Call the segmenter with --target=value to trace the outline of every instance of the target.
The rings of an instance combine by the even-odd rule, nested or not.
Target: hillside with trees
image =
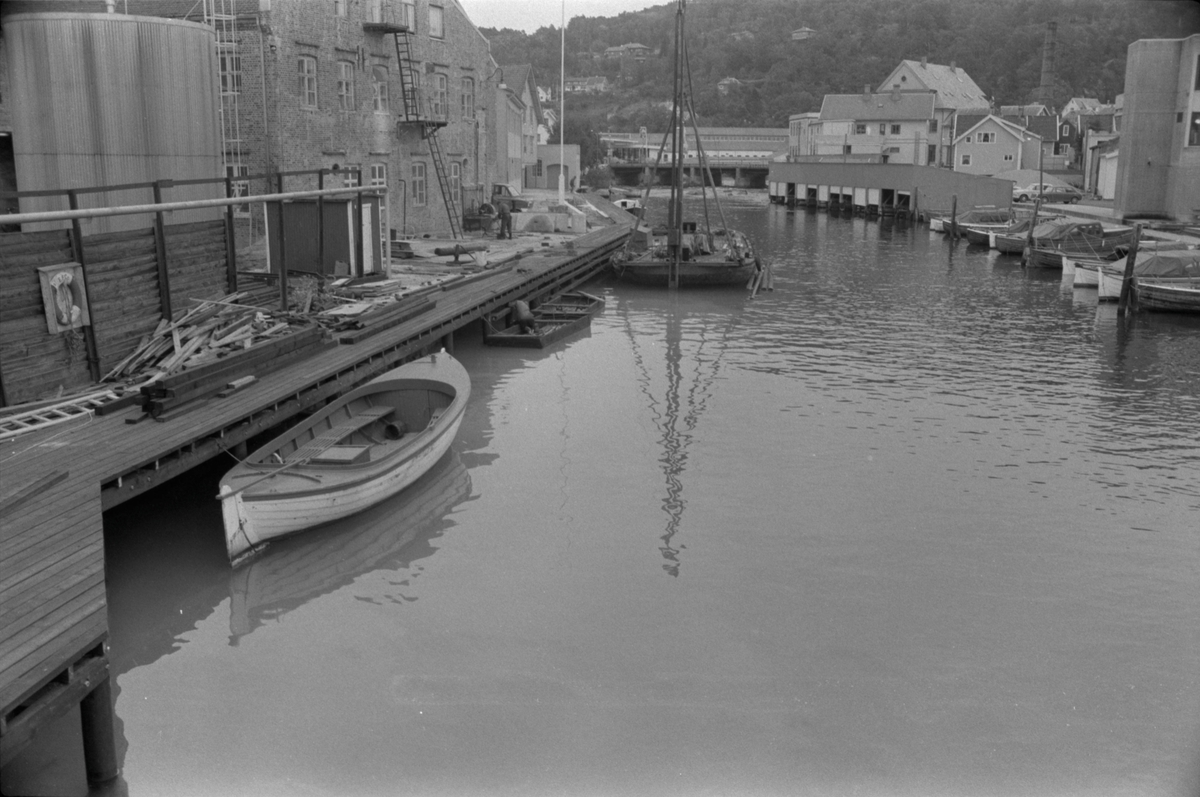
[[[1141,38],[1182,38],[1200,31],[1200,3],[1187,0],[866,0],[688,0],[687,31],[695,109],[702,125],[784,127],[790,114],[818,110],[826,93],[856,93],[868,85],[875,89],[904,58],[956,65],[964,69],[997,105],[1026,103],[1040,80],[1043,46],[1048,21],[1057,22],[1055,105],[1060,106],[1073,96],[1090,96],[1109,103],[1123,90],[1127,46]],[[675,2],[613,17],[578,17],[568,20],[566,32],[566,75],[572,77],[607,75],[617,88],[609,95],[566,98],[566,140],[584,145],[585,162],[594,162],[595,133],[602,130],[662,129],[669,115]],[[509,29],[482,29],[499,64],[532,63],[538,84],[558,88],[561,30],[549,24],[531,34]],[[606,47],[636,42],[648,46],[654,54],[642,63],[601,58]],[[717,82],[731,76],[742,83],[724,96],[717,90]],[[806,27],[815,31],[807,40],[793,41],[791,31]]]

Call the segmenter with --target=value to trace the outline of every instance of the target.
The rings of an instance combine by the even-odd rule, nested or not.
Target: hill
[[[856,93],[868,85],[876,87],[901,60],[927,58],[932,63],[955,64],[966,71],[997,105],[1025,103],[1039,83],[1047,22],[1057,22],[1055,104],[1060,106],[1073,96],[1091,96],[1110,103],[1123,89],[1127,45],[1141,38],[1181,38],[1200,31],[1200,4],[1185,0],[891,0],[690,0],[687,7],[687,36],[696,111],[702,125],[783,127],[792,113],[818,110],[825,93]],[[606,75],[617,82],[617,91],[602,97],[567,99],[567,137],[590,130],[664,127],[668,112],[661,105],[670,100],[675,3],[611,17],[578,17],[568,20],[566,32],[566,75]],[[483,29],[499,64],[532,63],[538,84],[558,87],[561,31],[550,24],[530,34],[510,29]],[[599,58],[607,47],[634,42],[648,46],[655,54],[642,63]],[[743,84],[725,96],[717,92],[717,82],[731,76]],[[804,26],[815,31],[811,38],[794,42],[791,32]]]

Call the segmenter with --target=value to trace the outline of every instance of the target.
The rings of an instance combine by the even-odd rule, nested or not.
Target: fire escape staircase
[[[390,31],[394,38],[403,97],[404,111],[397,123],[417,125],[421,131],[421,136],[428,144],[435,172],[448,214],[453,239],[463,238],[462,223],[437,135],[438,130],[447,124],[446,120],[426,117],[423,112],[421,97],[413,67],[409,30],[407,26],[397,26]]]

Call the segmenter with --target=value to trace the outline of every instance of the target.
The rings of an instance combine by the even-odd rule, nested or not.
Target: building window
[[[317,63],[316,58],[309,56],[299,56],[298,61],[298,90],[302,107],[311,108],[318,107],[317,96]]]
[[[964,143],[969,144],[973,142],[973,136],[971,135],[966,135],[964,139]]]
[[[336,64],[338,68],[337,89],[339,108],[344,111],[351,111],[356,109],[354,90],[354,63],[349,61],[340,61]]]
[[[449,179],[451,195],[455,202],[461,205],[461,179],[462,167],[460,163],[456,161],[452,161],[449,165]]]
[[[370,165],[370,180],[369,185],[373,187],[382,187],[386,188],[387,184],[387,168],[386,164],[380,163],[374,163]]]
[[[241,56],[234,52],[235,44],[224,44],[220,46],[218,62],[220,81],[220,90],[223,95],[240,93],[242,86]]]
[[[886,131],[886,123],[880,123],[878,129],[879,135],[885,135]]]
[[[433,38],[444,38],[444,9],[440,6],[431,5],[429,9],[429,35]]]
[[[540,159],[538,159],[535,166],[534,173],[534,177],[543,177],[543,161]]]
[[[930,119],[928,125],[928,133],[938,133],[938,120],[934,119]]]
[[[1004,162],[1009,163],[1014,162],[1014,155],[1010,153],[1011,154],[1005,154],[1003,157]]]
[[[854,131],[856,135],[864,135],[867,131],[867,127],[865,123],[856,123],[855,126],[855,131]]]
[[[898,124],[891,124],[890,131],[892,135],[899,135],[901,132],[901,125],[897,123]]]
[[[238,164],[225,166],[227,177],[233,178],[230,187],[232,197],[245,197],[249,195],[249,182],[238,178],[247,176],[249,172],[248,166]],[[249,203],[232,206],[235,216],[247,216],[251,213]]]
[[[1070,126],[1067,124],[1062,124],[1060,132],[1060,138],[1066,139],[1070,137]]]
[[[995,132],[981,132],[978,137],[978,143],[995,143]]]
[[[1191,122],[1188,133],[1188,146],[1200,146],[1200,112],[1194,112],[1191,116]]]
[[[431,112],[433,117],[439,119],[445,118],[447,114],[448,96],[448,79],[446,75],[439,73],[432,74],[432,84],[430,97],[432,105]]]
[[[475,118],[475,110],[474,105],[475,101],[474,80],[468,77],[463,77],[461,83],[461,110],[463,119],[471,119]]]
[[[347,4],[348,0],[333,0],[334,16],[343,18],[347,16]]]
[[[373,109],[377,112],[388,112],[390,108],[389,102],[388,83],[388,72],[386,67],[376,66],[372,70],[372,81]]]
[[[416,4],[415,0],[401,0],[401,11],[402,15],[401,22],[404,25],[411,31],[416,31]]]
[[[851,154],[852,146],[847,144],[843,146],[843,154]]]
[[[1196,70],[1194,86],[1194,90],[1200,91],[1200,55],[1198,53],[1196,63]]]
[[[971,166],[971,154],[962,154],[960,162],[962,166]]]
[[[360,186],[360,180],[361,168],[360,164],[347,164],[343,167],[342,176],[343,187],[350,188],[356,188]]]
[[[413,162],[411,169],[411,196],[414,207],[425,207],[427,202],[426,171],[426,167],[424,163],[420,162]]]

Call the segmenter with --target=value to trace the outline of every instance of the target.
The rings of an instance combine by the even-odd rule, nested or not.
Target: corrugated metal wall
[[[116,185],[156,180],[223,177],[218,109],[217,71],[212,30],[198,23],[116,14],[48,13],[8,15],[4,24],[13,114],[13,142],[20,191]],[[80,195],[81,207],[147,203],[154,200],[150,189]],[[84,232],[97,233],[146,227],[147,216],[125,216],[85,221]],[[168,189],[165,202],[224,196],[222,184]],[[21,212],[66,209],[66,198],[22,199]],[[173,222],[217,219],[219,208],[174,213]],[[62,228],[61,222],[27,229]]]

